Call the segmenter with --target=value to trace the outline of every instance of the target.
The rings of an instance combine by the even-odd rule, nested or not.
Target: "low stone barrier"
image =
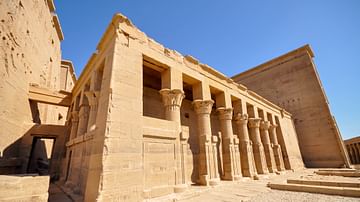
[[[7,201],[22,201],[39,202],[44,201],[44,202],[48,200],[49,176],[27,175],[0,175],[0,201],[4,202]]]

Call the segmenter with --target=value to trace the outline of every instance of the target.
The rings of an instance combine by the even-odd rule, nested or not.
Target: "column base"
[[[285,169],[285,167],[284,162],[282,158],[282,153],[280,145],[274,145],[273,149],[276,165],[278,171],[284,171]]]
[[[180,185],[175,185],[174,187],[174,191],[175,193],[179,193],[183,192],[187,190],[188,186],[187,184],[178,184]]]
[[[198,184],[206,186],[215,186],[219,184],[220,183],[220,179],[218,178],[209,179],[209,176],[207,175],[203,175],[199,177]]]
[[[224,173],[224,174],[221,178],[222,180],[233,181],[234,181],[234,176],[230,173]]]
[[[265,154],[267,167],[269,172],[272,173],[276,172],[277,171],[274,155],[272,148],[270,144],[265,144],[264,146],[264,150]]]
[[[220,179],[218,178],[213,179],[209,180],[209,185],[212,186],[216,186],[220,184]]]
[[[243,177],[239,175],[235,175],[234,178],[235,181],[239,181],[243,179]]]
[[[256,169],[254,166],[255,163],[253,158],[253,150],[252,145],[250,141],[240,141],[240,153],[242,174],[244,177],[248,177],[253,178],[256,174]]]

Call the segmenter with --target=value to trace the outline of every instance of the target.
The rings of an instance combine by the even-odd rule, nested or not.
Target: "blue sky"
[[[176,50],[184,55],[189,54],[229,76],[234,75],[301,46],[305,44],[310,44],[314,50],[315,56],[314,60],[329,100],[331,109],[336,118],[344,139],[360,135],[360,5],[360,0],[273,0],[269,1],[263,0],[184,0],[180,1],[150,0],[78,0],[74,1],[66,0],[55,0],[56,10],[59,16],[65,39],[62,44],[62,50],[63,58],[72,60],[75,66],[77,75],[79,75],[109,23],[114,13],[119,12],[129,17],[132,22],[149,36],[161,43],[166,47]]]

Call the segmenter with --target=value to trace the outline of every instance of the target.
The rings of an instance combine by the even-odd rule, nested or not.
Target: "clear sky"
[[[79,75],[109,23],[114,13],[119,12],[127,16],[135,25],[149,36],[169,48],[176,50],[184,55],[191,55],[229,76],[234,75],[306,44],[310,44],[314,50],[315,56],[314,60],[329,100],[331,109],[336,118],[344,139],[360,135],[360,0],[223,0],[184,0],[180,1],[158,0],[74,0],[55,0],[56,10],[59,16],[65,39],[62,44],[62,50],[63,58],[72,60],[75,66],[77,76]]]

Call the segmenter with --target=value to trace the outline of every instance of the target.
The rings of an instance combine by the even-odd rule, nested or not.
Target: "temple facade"
[[[126,200],[137,200],[156,197],[185,190],[190,184],[198,184],[206,186],[218,184],[220,180],[239,180],[245,177],[254,178],[274,172],[304,168],[296,133],[290,113],[222,74],[191,56],[183,56],[177,52],[164,47],[136,28],[124,15],[116,14],[100,42],[96,53],[91,58],[73,88],[69,120],[70,127],[69,140],[66,144],[66,158],[62,175],[60,181],[67,190],[83,197],[85,201],[92,201],[96,199],[107,201],[115,199]]]
[[[3,123],[0,127],[0,175],[34,174],[33,182],[53,182],[76,201],[139,201],[185,191],[190,185],[214,186],[224,181],[236,181],[246,178],[255,180],[262,176],[312,167],[349,167],[347,152],[338,131],[325,133],[314,137],[317,142],[326,139],[332,155],[320,152],[308,141],[315,130],[300,122],[313,122],[314,115],[305,118],[290,104],[284,104],[270,96],[276,89],[283,90],[285,86],[270,77],[254,79],[268,84],[272,89],[258,88],[241,74],[230,78],[191,56],[185,56],[158,43],[134,26],[128,18],[120,14],[114,16],[93,54],[77,80],[71,61],[62,60],[60,42],[64,38],[52,0],[35,0],[31,1],[8,2],[0,5],[0,17],[7,22],[1,25],[0,55],[6,59],[0,61],[0,65],[6,67],[0,69],[0,119]],[[10,195],[18,200],[28,200],[35,195],[45,201],[47,194],[46,187],[37,192],[31,190],[23,196],[7,190],[5,198]],[[322,117],[315,117],[321,127],[333,131],[336,125],[326,112],[327,123],[323,124]],[[299,49],[301,53],[312,54],[311,48],[306,46]],[[318,102],[323,105],[325,94],[317,94]],[[279,100],[290,99],[288,95],[278,93]],[[293,85],[287,89],[297,89]],[[15,186],[21,189],[21,183]],[[4,199],[0,192],[0,200]]]

